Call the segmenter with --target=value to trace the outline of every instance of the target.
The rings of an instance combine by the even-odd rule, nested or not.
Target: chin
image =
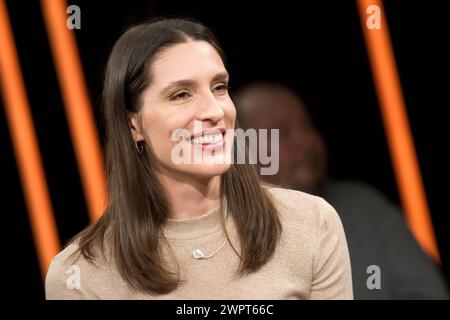
[[[225,173],[230,169],[231,165],[229,164],[205,164],[203,165],[199,165],[192,168],[190,168],[189,173],[195,176],[204,177],[212,177],[224,174]]]

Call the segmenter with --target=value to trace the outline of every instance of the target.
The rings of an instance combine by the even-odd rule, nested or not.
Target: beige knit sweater
[[[195,248],[200,248],[207,255],[215,251],[223,243],[224,235],[220,225],[220,210],[188,220],[169,220],[164,231],[179,264],[181,278],[187,281],[171,293],[162,295],[151,295],[131,290],[118,273],[114,266],[104,262],[95,266],[81,257],[74,262],[67,257],[76,249],[76,244],[70,245],[53,259],[46,277],[46,299],[222,299],[226,300],[245,299],[353,299],[350,260],[344,231],[339,217],[334,209],[321,198],[297,191],[277,188],[269,188],[280,214],[283,229],[281,239],[273,257],[258,271],[242,278],[232,278],[240,260],[228,242],[215,256],[205,260],[194,259],[192,253]],[[227,229],[235,248],[239,248],[232,216],[228,214]]]

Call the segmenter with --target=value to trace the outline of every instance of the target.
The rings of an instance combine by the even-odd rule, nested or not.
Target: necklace
[[[224,241],[221,246],[212,253],[209,255],[205,255],[202,250],[198,248],[194,249],[192,254],[193,258],[198,259],[208,259],[215,255],[216,254],[225,246],[226,242],[227,239],[225,237]],[[225,198],[224,203],[225,215],[224,213],[225,220],[225,227],[226,229],[226,225],[227,219],[226,221],[227,215],[227,201]]]

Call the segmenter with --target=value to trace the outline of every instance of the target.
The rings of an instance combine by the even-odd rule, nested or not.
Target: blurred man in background
[[[238,113],[239,124],[244,129],[252,128],[259,129],[279,129],[280,138],[279,145],[279,171],[277,175],[262,177],[267,181],[285,187],[303,191],[323,197],[336,209],[340,216],[346,233],[351,258],[354,293],[355,299],[448,299],[448,293],[446,284],[439,269],[422,250],[418,245],[403,220],[402,212],[382,194],[369,185],[354,181],[330,181],[327,171],[327,152],[326,145],[320,133],[315,127],[306,107],[301,98],[292,90],[285,86],[275,83],[253,83],[241,89],[234,97]]]

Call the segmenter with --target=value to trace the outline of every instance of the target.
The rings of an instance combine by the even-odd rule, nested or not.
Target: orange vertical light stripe
[[[65,0],[42,0],[41,2],[48,35],[62,93],[68,122],[74,147],[84,192],[91,220],[95,221],[100,217],[104,210],[106,202],[106,187],[104,173],[104,168],[101,149],[93,115],[92,108],[90,104],[74,35],[66,26],[67,12],[67,4]]]
[[[390,38],[387,22],[384,12],[382,0],[357,0],[364,35],[382,115],[396,178],[408,225],[419,243],[425,251],[437,261],[441,261],[438,249],[423,185],[407,114]],[[377,5],[381,10],[381,29],[369,29],[366,25],[366,21],[369,16],[367,9],[371,5]]]
[[[12,33],[6,6],[3,0],[0,0],[0,83],[8,124],[22,185],[38,257],[41,273],[44,279],[52,258],[60,251],[60,244],[45,176],[31,114]]]

